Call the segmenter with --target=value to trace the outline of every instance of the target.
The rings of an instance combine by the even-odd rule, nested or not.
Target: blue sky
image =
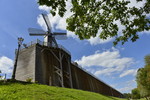
[[[129,92],[136,87],[135,77],[137,69],[144,66],[144,56],[150,53],[150,32],[145,32],[139,33],[140,39],[133,43],[132,42],[128,42],[123,45],[118,45],[114,48],[112,43],[113,38],[104,41],[97,38],[92,38],[89,40],[80,40],[72,33],[67,31],[68,36],[68,40],[62,40],[56,41],[60,44],[63,45],[66,49],[70,51],[72,56],[72,60],[75,61],[85,69],[96,76],[101,80],[113,87],[122,92]],[[21,37],[25,38],[24,43],[28,43],[31,41],[38,39],[43,40],[43,37],[33,37],[29,36],[27,29],[30,27],[41,29],[45,29],[44,21],[40,15],[42,13],[47,13],[49,17],[53,27],[53,31],[65,31],[66,24],[65,22],[65,18],[72,14],[69,12],[67,12],[64,18],[57,17],[53,17],[47,12],[51,9],[43,5],[39,7],[35,0],[14,0],[16,1],[8,0],[0,0],[0,69],[3,73],[7,73],[8,77],[10,77],[12,71],[13,63],[15,55],[15,50],[17,47],[17,37]],[[136,4],[136,2],[132,2],[130,6],[137,5],[138,8],[143,3]],[[122,28],[120,25],[120,29]]]

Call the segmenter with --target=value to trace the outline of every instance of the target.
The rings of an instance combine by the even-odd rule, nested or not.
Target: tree
[[[145,56],[145,64],[144,68],[140,68],[138,71],[136,78],[137,79],[138,89],[140,90],[140,94],[142,97],[146,97],[150,96],[150,55],[146,55],[148,56]]]
[[[145,16],[150,13],[150,0],[146,0],[146,2],[143,7],[138,8],[134,7],[128,7],[128,4],[131,2],[127,0],[69,0],[70,1],[72,5],[70,9],[72,13],[72,15],[66,20],[67,24],[67,28],[68,30],[73,32],[77,35],[78,35],[80,39],[89,39],[90,37],[94,37],[99,36],[100,39],[105,39],[103,40],[110,38],[115,37],[114,45],[117,45],[118,42],[121,42],[123,45],[126,41],[130,40],[133,42],[137,40],[139,37],[137,33],[137,32],[141,32],[146,30],[150,30],[150,19]],[[66,7],[66,3],[68,0],[38,0],[39,5],[45,5],[52,8],[50,11],[53,16],[55,16],[57,11],[58,13],[62,18],[67,10]],[[124,28],[121,34],[119,34],[119,25],[116,24],[115,21],[119,21]],[[138,2],[145,1],[143,0],[135,0]],[[101,30],[98,34],[99,29],[101,29]]]
[[[131,93],[124,93],[124,95],[123,93],[124,97],[128,99],[128,100],[131,99]]]
[[[150,65],[150,54],[146,56],[144,57],[146,58],[144,58],[146,66]]]
[[[132,99],[140,99],[140,93],[138,89],[136,88],[132,90]]]
[[[0,75],[0,80],[2,77],[1,75]],[[0,73],[1,74],[2,73],[0,69]]]

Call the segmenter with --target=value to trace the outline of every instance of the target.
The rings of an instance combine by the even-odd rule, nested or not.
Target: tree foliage
[[[128,99],[128,100],[131,99],[132,95],[131,93],[124,93],[124,97]]]
[[[146,58],[144,58],[146,66],[150,65],[150,54],[146,56],[144,57]]]
[[[132,90],[132,97],[131,95],[132,99],[140,99],[140,93],[138,89],[136,88]]]
[[[145,56],[145,64],[144,68],[140,68],[138,71],[136,79],[137,79],[138,88],[140,91],[141,96],[145,97],[150,96],[150,55],[146,55],[148,56]]]
[[[91,37],[95,37],[98,35],[100,39],[105,39],[103,40],[113,37],[115,37],[114,45],[115,45],[119,42],[122,42],[123,45],[126,41],[131,40],[132,42],[136,41],[139,37],[137,33],[137,32],[141,32],[145,30],[150,30],[150,19],[148,19],[145,15],[150,13],[150,0],[146,0],[146,2],[143,7],[138,8],[134,7],[130,7],[127,5],[131,2],[127,0],[69,0],[70,1],[72,5],[70,11],[73,14],[66,20],[67,24],[67,28],[68,30],[73,32],[77,35],[78,35],[80,39],[88,39]],[[55,16],[57,11],[62,18],[67,10],[66,7],[66,3],[68,0],[38,0],[39,5],[45,5],[52,8],[50,11],[53,16]],[[119,21],[124,28],[121,34],[119,34],[119,25],[114,22]],[[135,0],[138,2],[145,1],[143,0]],[[101,29],[101,31],[98,30]]]
[[[1,75],[0,75],[0,80],[2,77]],[[2,73],[0,69],[0,73],[1,74]]]

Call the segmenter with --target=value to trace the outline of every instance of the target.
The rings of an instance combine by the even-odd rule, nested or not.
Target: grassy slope
[[[0,85],[0,100],[125,100],[123,99],[111,97],[106,96],[95,93],[84,91],[79,90],[71,89],[56,87],[49,86],[36,84],[28,84],[14,83],[10,83],[12,84],[4,85]]]

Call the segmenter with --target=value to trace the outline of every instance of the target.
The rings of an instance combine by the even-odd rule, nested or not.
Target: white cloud
[[[131,75],[135,76],[137,72],[137,69],[129,69],[131,70],[127,70],[123,72],[120,76],[121,77],[128,76],[126,75]]]
[[[43,6],[39,6],[40,11],[41,10],[45,10],[44,11],[48,12],[52,9],[51,8],[45,5],[41,5]]]
[[[149,34],[150,34],[150,31],[145,31],[142,33]]]
[[[138,8],[143,7],[146,1],[147,0],[142,0],[142,3],[141,1],[139,2],[138,2],[135,0],[130,0],[130,4],[129,2],[128,7],[134,7]]]
[[[123,93],[128,93],[134,88],[131,86],[127,86],[119,89],[118,90]]]
[[[106,69],[99,70],[94,73],[94,75],[98,76],[103,75],[110,75],[114,72],[119,71],[121,70],[118,68],[104,68]]]
[[[39,15],[37,18],[37,22],[43,29],[43,30],[47,31],[47,27],[42,17],[42,15]]]
[[[131,90],[135,88],[136,88],[136,81],[134,80],[131,80],[121,83],[123,86],[123,88],[119,88],[118,90],[123,93],[129,93],[130,92],[131,94]]]
[[[114,72],[119,72],[124,71],[122,70],[128,67],[132,64],[134,63],[134,62],[133,58],[125,57],[121,57],[119,50],[118,50],[114,48],[110,49],[112,50],[108,50],[100,53],[101,52],[96,52],[95,54],[87,56],[84,56],[80,59],[75,61],[78,63],[78,64],[85,68],[93,68],[91,67],[96,66],[101,69],[97,70],[96,70],[94,74],[97,76],[102,74],[109,75]]]
[[[2,72],[3,73],[9,74],[12,73],[13,61],[13,60],[7,57],[3,56],[1,57],[0,58],[0,69]]]
[[[93,38],[92,36],[89,40],[86,41],[89,41],[91,45],[94,45],[107,43],[113,40],[113,38],[109,38],[105,40],[100,39],[99,36],[97,36]]]
[[[137,33],[140,35],[141,35],[145,34],[150,35],[150,30],[148,31],[144,30],[146,31],[140,32]]]
[[[129,64],[129,62],[132,63],[129,61],[133,61],[133,60],[132,58],[128,58],[126,57],[122,58],[121,59],[119,50],[115,49],[111,50],[113,51],[109,50],[105,51],[101,53],[97,52],[95,54],[87,56],[83,56],[80,60],[76,60],[76,62],[79,62],[77,63],[84,67],[98,66],[107,67],[122,66],[126,65],[124,64]]]

